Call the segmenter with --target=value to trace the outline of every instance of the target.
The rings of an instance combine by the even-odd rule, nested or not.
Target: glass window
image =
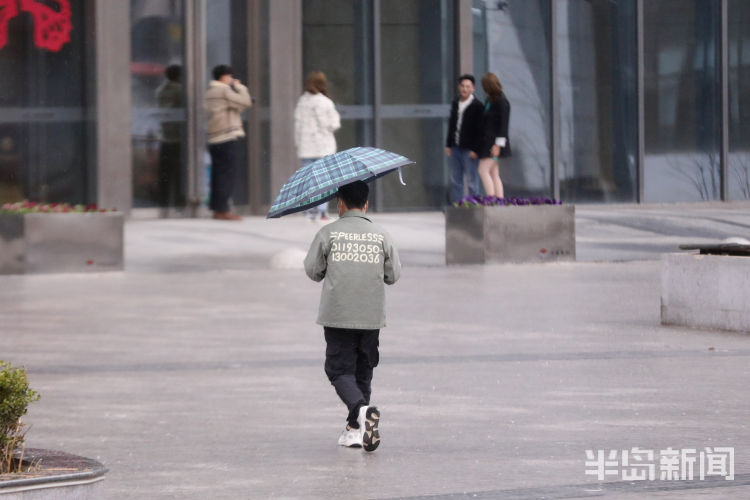
[[[745,0],[729,0],[728,5],[728,44],[729,80],[729,161],[728,184],[730,200],[745,200],[750,199],[750,32],[747,28],[750,23],[750,4]]]
[[[487,72],[488,62],[486,4],[485,0],[473,0],[472,16],[473,30],[472,28],[473,47],[473,69],[474,75],[480,77]]]
[[[548,0],[507,0],[500,2],[481,2],[475,5],[484,15],[475,14],[475,21],[484,17],[486,21],[486,46],[477,46],[475,50],[486,51],[488,70],[498,76],[511,106],[509,133],[513,156],[500,162],[500,173],[507,196],[548,196],[552,194],[550,161],[552,140],[551,136],[550,53],[550,5]],[[482,97],[481,84],[477,84],[478,94]],[[478,83],[482,75],[476,74]]]
[[[376,198],[387,210],[436,208],[444,206],[448,199],[444,145],[449,107],[455,88],[453,66],[453,2],[446,0],[382,0],[381,5],[381,82],[382,102],[381,143],[384,148],[406,156],[415,161],[416,165],[405,168],[403,172],[407,187],[402,186],[397,175],[387,176],[377,182]]]
[[[303,79],[312,71],[322,71],[327,77],[329,96],[334,102],[341,117],[341,128],[335,134],[337,149],[342,150],[352,147],[374,145],[373,117],[372,16],[371,2],[364,0],[308,0],[303,3]]]
[[[557,3],[557,57],[560,124],[560,145],[559,170],[561,199],[570,202],[593,201],[599,202],[620,201],[635,201],[637,194],[637,78],[636,0],[566,0]]]
[[[158,207],[185,207],[187,188],[187,143],[186,130],[187,114],[185,102],[184,31],[185,14],[183,2],[173,2],[166,0],[131,0],[131,83],[132,115],[131,128],[133,163],[133,208]]]
[[[342,128],[336,132],[338,150],[373,144],[372,101],[373,92],[372,65],[372,21],[371,2],[364,0],[308,0],[303,3],[303,79],[312,71],[322,71],[328,79],[329,94],[342,118]]]
[[[644,5],[645,160],[644,165],[644,202],[698,201],[718,199],[720,195],[720,122],[719,3],[711,0],[648,0]]]
[[[94,149],[89,138],[95,124],[88,120],[94,113],[89,110],[87,92],[93,72],[92,54],[86,50],[89,30],[85,13],[88,2],[62,2],[49,1],[26,4],[7,1],[1,12],[5,22],[0,23],[0,139],[0,203],[26,200],[50,202],[88,203],[94,201],[95,170],[89,152]],[[48,30],[44,37],[44,25]]]

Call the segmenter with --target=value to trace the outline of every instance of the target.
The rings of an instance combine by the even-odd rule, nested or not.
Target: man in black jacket
[[[464,196],[464,179],[466,179],[469,195],[474,196],[479,195],[478,155],[481,145],[482,135],[483,105],[474,95],[475,78],[469,74],[459,76],[458,83],[458,90],[459,96],[452,102],[445,153],[451,159],[450,196],[451,202],[456,202]]]

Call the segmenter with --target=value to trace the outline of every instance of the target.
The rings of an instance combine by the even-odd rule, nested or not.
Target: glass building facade
[[[721,200],[749,200],[750,167],[745,119],[748,114],[748,71],[750,39],[742,27],[749,19],[750,5],[742,0],[473,0],[475,72],[493,71],[500,77],[512,106],[510,133],[515,156],[501,165],[501,176],[506,180],[507,192],[514,195],[537,194],[552,195],[567,202],[691,202]]]
[[[44,3],[21,4],[7,3],[0,8],[0,203],[28,199],[61,202],[88,203],[95,199],[93,181],[91,141],[96,104],[92,100],[92,89],[87,77],[92,71],[94,63],[90,50],[89,29],[91,22],[86,13],[87,2],[80,2],[80,8],[62,4],[56,9]]]
[[[501,162],[500,171],[508,196],[552,196],[571,203],[621,203],[739,201],[750,199],[750,34],[743,28],[750,20],[750,3],[743,0],[271,0],[50,0],[43,2],[4,2],[0,23],[0,203],[24,199],[52,202],[92,203],[165,216],[191,216],[205,211],[210,164],[206,152],[202,99],[213,65],[230,64],[256,100],[245,116],[246,137],[232,200],[240,212],[264,214],[286,178],[298,167],[293,141],[293,110],[306,74],[317,69],[328,76],[330,93],[343,119],[336,136],[339,149],[362,145],[382,147],[410,157],[417,164],[404,170],[405,188],[394,175],[375,182],[372,206],[378,211],[434,210],[447,204],[448,163],[443,151],[449,111],[459,73],[497,73],[512,107],[510,123],[513,156]]]

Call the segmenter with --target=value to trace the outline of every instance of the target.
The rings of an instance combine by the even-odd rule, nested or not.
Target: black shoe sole
[[[371,407],[366,410],[365,431],[363,437],[363,447],[365,451],[370,452],[374,451],[380,445],[380,437],[378,427],[380,416],[379,410],[375,407]]]

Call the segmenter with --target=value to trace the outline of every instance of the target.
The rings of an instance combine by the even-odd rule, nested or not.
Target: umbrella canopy
[[[377,148],[367,147],[356,147],[327,156],[297,170],[284,185],[268,213],[268,219],[303,211],[336,197],[338,187],[359,180],[368,182],[396,169],[414,162],[403,156]]]

